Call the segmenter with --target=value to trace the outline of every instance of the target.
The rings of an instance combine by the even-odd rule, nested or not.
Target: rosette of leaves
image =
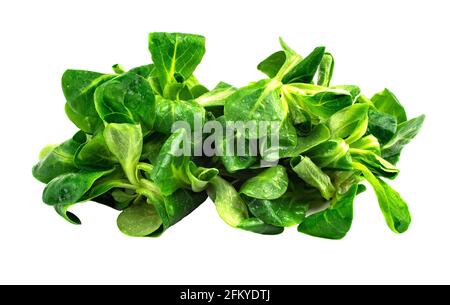
[[[334,57],[323,47],[317,47],[304,58],[280,39],[281,49],[262,61],[257,67],[266,77],[239,88],[222,82],[210,91],[193,76],[205,53],[205,38],[199,35],[176,33],[149,33],[149,46],[152,62],[129,70],[114,64],[112,74],[78,70],[67,70],[62,78],[66,114],[78,129],[75,135],[61,144],[47,146],[41,151],[38,162],[33,168],[33,177],[46,184],[42,200],[70,223],[81,224],[80,219],[70,211],[72,206],[85,202],[103,204],[119,211],[117,225],[122,232],[131,236],[158,236],[192,212],[210,197],[221,219],[229,226],[260,234],[279,234],[289,227],[296,226],[299,232],[322,238],[342,239],[352,226],[354,198],[367,188],[363,184],[366,180],[375,192],[382,213],[389,228],[396,233],[403,233],[409,228],[411,218],[406,201],[385,181],[395,179],[399,173],[397,165],[404,147],[417,135],[424,122],[425,116],[409,119],[404,108],[388,88],[368,99],[356,85],[335,85],[331,82],[334,71]],[[232,122],[270,122],[270,128],[233,132],[214,141],[215,154],[194,156],[183,152],[201,149],[209,140],[206,135],[191,132],[211,121],[226,134]],[[236,145],[247,144],[254,139],[260,143],[255,152],[246,151],[242,154],[236,155]],[[280,140],[277,146],[271,147],[266,139],[275,132]],[[173,129],[174,123],[182,121],[185,128]]]

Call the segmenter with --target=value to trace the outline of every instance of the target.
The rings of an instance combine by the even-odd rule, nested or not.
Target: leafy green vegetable
[[[48,183],[43,194],[43,201],[49,205],[69,205],[78,202],[89,190],[93,185],[96,180],[111,172],[112,171],[101,171],[99,172],[88,172],[70,173],[59,176]]]
[[[361,164],[355,163],[354,165],[356,169],[360,170],[368,181],[372,186],[378,199],[380,207],[383,213],[389,228],[396,233],[404,233],[408,228],[411,222],[411,218],[407,204],[400,196],[398,193],[382,180],[376,177],[372,173],[368,168]]]
[[[250,197],[261,199],[266,199],[270,200],[279,198],[287,191],[288,185],[288,178],[286,170],[283,166],[278,166],[267,169],[256,176],[251,178],[244,183],[240,189],[240,193],[244,194]]]
[[[369,110],[368,115],[368,133],[372,134],[379,140],[380,144],[384,145],[392,139],[396,132],[397,128],[397,122],[396,118],[391,115],[380,112]]]
[[[410,143],[411,140],[413,140],[420,130],[423,124],[425,119],[424,115],[418,117],[402,123],[398,126],[397,131],[392,139],[382,147],[382,157],[394,164],[396,164],[400,158],[400,154],[405,146]]]
[[[118,217],[117,222],[119,229],[125,234],[130,236],[139,237],[148,236],[159,229],[162,224],[161,219],[154,206],[143,199],[139,199],[141,200],[136,201],[132,206],[124,210]]]
[[[343,239],[350,229],[353,219],[353,201],[357,194],[358,186],[359,185],[355,184],[344,194],[337,194],[329,208],[321,212],[308,216],[299,226],[297,231],[313,236],[330,239]]]
[[[140,159],[142,151],[142,134],[141,127],[138,125],[112,123],[106,126],[104,132],[104,138],[109,149],[112,153],[119,161],[124,171],[131,183],[138,184],[138,178],[136,174],[136,167]]]
[[[318,85],[324,86],[327,87],[329,86],[333,75],[334,69],[334,60],[333,56],[329,53],[325,53],[323,57],[319,68]]]
[[[192,34],[158,32],[149,34],[149,50],[153,61],[127,70],[118,64],[112,66],[112,73],[102,73],[80,70],[67,70],[62,76],[62,87],[65,98],[65,113],[79,130],[72,138],[58,145],[48,145],[39,153],[39,160],[32,170],[33,177],[46,184],[43,194],[43,201],[54,208],[59,215],[72,224],[81,224],[80,219],[69,210],[75,205],[90,201],[118,210],[117,226],[126,236],[153,237],[159,236],[189,215],[210,197],[220,218],[232,227],[254,233],[270,235],[280,234],[288,227],[297,226],[299,232],[326,239],[342,239],[352,226],[354,198],[367,189],[361,183],[367,180],[374,190],[389,228],[396,233],[404,233],[412,221],[406,202],[383,179],[394,179],[399,175],[398,163],[402,150],[418,133],[424,123],[425,115],[408,120],[405,110],[393,93],[386,89],[369,99],[358,86],[351,84],[331,85],[335,66],[335,59],[325,47],[317,47],[304,58],[280,38],[281,49],[260,62],[257,68],[267,77],[238,88],[222,81],[210,91],[194,74],[205,53],[205,37]]]
[[[67,101],[66,113],[71,121],[79,128],[86,133],[91,134],[95,132],[98,127],[102,124],[101,120],[95,108],[94,99],[94,93],[99,86],[104,83],[115,77],[114,75],[103,74],[95,72],[76,70],[67,70],[62,77],[62,86],[64,95]]]
[[[291,165],[294,172],[303,180],[309,185],[318,189],[326,200],[330,200],[334,195],[335,189],[331,181],[330,177],[323,172],[317,165],[312,162],[310,158],[306,157],[298,157],[291,159]]]
[[[78,171],[74,161],[74,157],[79,148],[86,142],[86,135],[82,132],[78,132],[74,137],[58,146],[48,146],[43,149],[40,154],[39,163],[34,166],[32,171],[35,178],[44,183],[48,183],[55,178],[64,174]]]
[[[301,196],[293,192],[289,192],[277,199],[272,200],[260,199],[244,196],[250,211],[253,215],[268,224],[280,227],[288,227],[296,225],[300,223],[304,220],[309,207],[309,204],[302,199]]]
[[[374,105],[379,111],[390,115],[396,118],[398,125],[404,122],[408,119],[404,108],[400,103],[395,95],[388,89],[384,89],[383,91],[374,95],[371,99]]]
[[[102,120],[108,123],[117,123],[140,124],[145,135],[152,130],[155,119],[155,99],[152,88],[146,79],[134,73],[126,73],[99,86],[95,92],[94,98],[96,109]]]

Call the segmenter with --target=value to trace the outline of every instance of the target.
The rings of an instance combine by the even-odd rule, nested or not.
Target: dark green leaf
[[[358,190],[358,185],[354,184],[345,194],[338,194],[333,201],[332,205],[327,209],[321,212],[309,216],[302,222],[298,228],[298,231],[312,236],[330,239],[343,239],[351,227],[353,219],[353,202]]]
[[[205,52],[205,39],[203,36],[179,33],[149,33],[149,49],[151,53],[154,65],[157,70],[163,89],[167,84],[174,83],[181,83],[189,79],[198,65],[201,61]]]
[[[270,225],[265,223],[261,220],[257,218],[250,218],[243,220],[237,227],[237,228],[252,232],[254,233],[266,235],[275,235],[283,233],[284,229],[283,227],[278,227]]]
[[[66,112],[68,116],[77,127],[89,134],[93,134],[101,124],[101,121],[95,108],[94,99],[94,92],[100,85],[117,76],[115,75],[107,75],[95,72],[78,70],[67,70],[62,77],[62,88],[68,104],[66,107]]]
[[[122,75],[99,86],[95,92],[95,104],[97,111],[102,119],[107,123],[117,123],[140,124],[145,135],[152,130],[155,119],[155,97],[149,83],[142,77],[133,73],[128,73]]]
[[[46,204],[55,206],[56,205],[70,205],[79,202],[92,186],[96,180],[112,172],[108,171],[86,172],[70,173],[59,176],[51,181],[46,187],[43,194],[43,200]]]
[[[34,166],[32,170],[33,176],[38,180],[44,183],[49,183],[50,181],[58,176],[68,173],[79,171],[74,162],[74,157],[77,151],[83,144],[86,140],[86,136],[83,132],[79,132],[71,139],[58,146],[48,146],[41,152],[39,163]]]
[[[374,135],[378,139],[380,144],[383,145],[390,141],[396,132],[397,128],[397,123],[396,118],[391,115],[385,113],[373,111],[374,110],[369,110],[368,117],[369,118],[368,125],[368,133]]]
[[[265,122],[269,124],[271,122],[279,122],[280,125],[288,115],[288,108],[280,99],[280,88],[281,84],[276,81],[270,80],[263,80],[242,88],[230,96],[226,101],[224,111],[226,120],[236,122],[248,122],[252,121],[258,123]],[[252,139],[263,137],[266,133],[260,133],[257,127],[256,130],[247,130],[246,137]]]
[[[277,199],[273,200],[259,199],[246,196],[243,196],[252,214],[264,222],[271,225],[281,227],[289,227],[301,223],[305,218],[309,205],[301,196],[297,196],[290,192]]]
[[[271,55],[263,61],[256,68],[271,78],[275,78],[281,68],[284,64],[286,60],[286,56],[285,51],[278,51]]]
[[[410,143],[412,139],[414,139],[419,132],[425,120],[425,115],[420,116],[410,120],[398,125],[397,131],[393,138],[386,144],[382,148],[382,157],[387,160],[394,164],[398,162],[401,152],[406,145]]]
[[[273,167],[265,170],[256,176],[251,178],[244,183],[240,189],[240,193],[253,198],[270,200],[279,198],[287,191],[288,185],[288,178],[286,170],[283,166],[280,165]]]
[[[283,76],[282,81],[284,84],[293,83],[311,83],[318,69],[323,57],[325,53],[325,47],[317,47],[312,53],[305,58],[292,68],[288,70],[286,74]]]
[[[154,129],[159,132],[167,134],[171,134],[174,123],[179,122],[183,122],[189,126],[193,131],[195,128],[195,121],[199,122],[201,128],[205,121],[205,109],[194,101],[170,100],[158,96],[156,100],[156,119]]]
[[[406,203],[397,192],[381,179],[374,176],[370,170],[362,164],[354,162],[355,169],[360,170],[369,183],[371,184],[376,194],[381,209],[388,225],[390,229],[396,233],[404,233],[408,228],[411,222],[411,218],[408,207]]]
[[[312,130],[310,134],[304,137],[299,137],[297,146],[286,154],[287,157],[296,157],[305,152],[329,140],[331,135],[329,129],[323,124],[319,124]]]

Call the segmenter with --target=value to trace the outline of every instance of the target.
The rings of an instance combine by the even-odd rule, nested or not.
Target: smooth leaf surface
[[[383,91],[378,93],[373,96],[371,100],[377,109],[381,112],[391,115],[396,118],[398,125],[404,122],[408,119],[404,107],[400,103],[396,96],[388,89],[384,89]]]
[[[393,138],[386,144],[382,148],[382,157],[394,164],[398,162],[401,153],[404,147],[412,141],[416,137],[423,125],[425,119],[424,115],[415,118],[398,125],[397,131]]]
[[[99,86],[95,92],[94,98],[96,109],[102,120],[108,123],[126,123],[135,125],[140,124],[145,135],[152,130],[156,115],[155,97],[148,81],[144,78],[134,73],[126,73]]]
[[[79,132],[74,137],[60,145],[47,147],[40,153],[40,161],[33,167],[32,172],[33,176],[38,180],[44,183],[48,183],[56,177],[64,174],[78,171],[74,161],[74,157],[79,148],[85,143],[86,137],[83,132]]]
[[[55,206],[56,205],[70,205],[79,202],[92,186],[96,180],[111,172],[112,171],[98,171],[96,172],[88,172],[70,173],[59,176],[51,181],[46,187],[43,194],[43,200],[46,204]]]
[[[351,227],[353,219],[353,202],[358,190],[358,185],[354,184],[345,194],[338,194],[334,200],[330,208],[307,217],[300,225],[298,229],[299,232],[313,236],[329,239],[341,239],[345,237]]]
[[[176,33],[149,33],[149,49],[151,53],[154,65],[158,72],[158,73],[163,88],[168,84],[173,83],[181,83],[188,79],[193,73],[197,66],[201,61],[205,52],[205,39],[203,36],[190,34]]]
[[[277,199],[271,200],[254,198],[246,196],[243,196],[252,214],[259,219],[268,224],[279,227],[288,227],[297,225],[305,219],[306,212],[308,211],[309,205],[304,199],[292,193],[287,193]]]
[[[240,193],[253,198],[262,199],[266,199],[270,200],[279,198],[287,191],[288,185],[288,178],[286,170],[283,166],[277,165],[279,166],[272,167],[265,170],[256,176],[251,178],[244,183],[240,189]]]
[[[66,112],[68,116],[76,126],[85,132],[91,134],[95,132],[97,128],[101,125],[101,121],[96,111],[94,101],[94,92],[100,85],[115,77],[115,75],[111,75],[88,71],[78,70],[66,70],[62,77],[62,87],[64,95],[67,101]]]
[[[364,176],[371,185],[375,192],[381,209],[388,225],[391,230],[396,233],[404,233],[408,229],[411,222],[411,218],[408,207],[406,203],[397,192],[381,179],[372,174],[372,172],[363,165],[358,163],[354,163],[354,167],[358,170],[360,170]]]
[[[117,224],[121,232],[127,235],[135,237],[142,237],[149,236],[160,228],[162,224],[162,221],[155,208],[152,204],[148,203],[144,200],[139,200],[120,214],[117,220]]]

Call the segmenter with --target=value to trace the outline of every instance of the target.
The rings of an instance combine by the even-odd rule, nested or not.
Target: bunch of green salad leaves
[[[335,58],[322,47],[315,48],[307,57],[302,57],[281,40],[281,50],[269,56],[257,66],[266,77],[239,89],[222,82],[211,91],[202,85],[193,74],[205,53],[205,38],[198,35],[175,33],[149,33],[149,49],[154,63],[127,70],[119,65],[113,65],[113,73],[107,74],[78,70],[67,70],[62,77],[62,87],[66,100],[65,109],[67,116],[80,130],[64,143],[45,147],[40,154],[39,161],[33,168],[33,177],[46,184],[42,200],[70,223],[81,224],[79,218],[68,210],[74,205],[90,201],[105,205],[120,211],[117,222],[120,231],[131,236],[158,236],[189,214],[210,197],[220,216],[229,226],[262,234],[280,234],[286,227],[297,226],[299,232],[328,239],[342,239],[350,229],[353,218],[353,204],[355,197],[366,189],[362,182],[367,181],[374,190],[386,222],[392,232],[403,233],[408,229],[411,219],[407,204],[386,181],[395,179],[400,171],[396,167],[403,149],[418,133],[424,121],[424,116],[408,119],[405,110],[393,93],[386,89],[370,98],[362,94],[356,85],[331,85]],[[229,122],[278,122],[276,154],[261,148],[256,153],[197,155],[178,154],[181,142],[191,130],[181,128],[173,131],[173,123],[183,121],[194,130],[196,121],[202,125],[214,121],[225,128]],[[264,136],[258,132],[236,133],[231,134],[234,143],[244,143]],[[204,143],[206,135],[189,137],[192,145]],[[228,140],[214,142],[216,148],[227,146]],[[263,166],[263,160],[271,160]]]

